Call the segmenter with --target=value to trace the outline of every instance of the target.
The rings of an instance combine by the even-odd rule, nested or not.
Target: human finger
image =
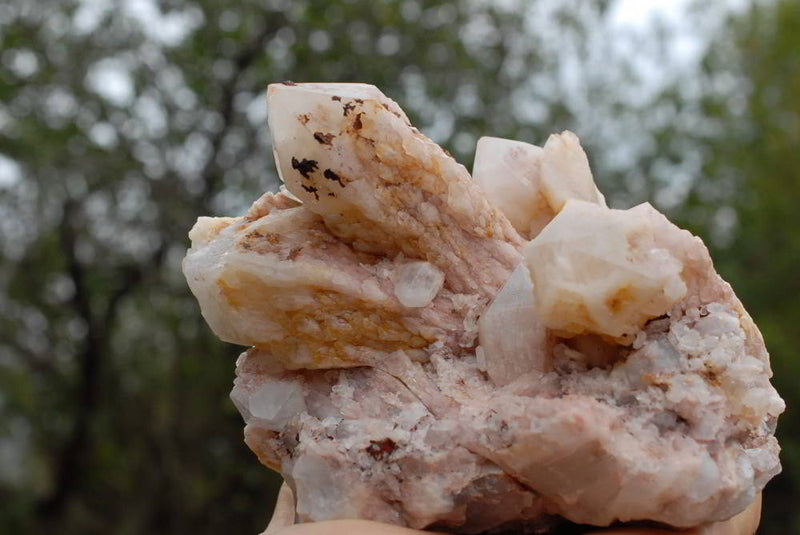
[[[372,521],[360,520],[334,520],[328,521],[295,525],[276,533],[275,535],[438,535],[434,533],[419,531],[407,528]]]
[[[284,482],[281,487],[277,498],[274,510],[273,515],[265,531],[260,535],[272,535],[285,528],[294,525],[295,519],[295,504],[293,494],[291,488]]]

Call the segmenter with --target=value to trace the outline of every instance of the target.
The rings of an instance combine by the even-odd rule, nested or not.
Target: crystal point
[[[605,206],[605,199],[596,187],[590,170],[588,160],[575,134],[566,130],[561,134],[552,134],[543,148],[523,142],[491,137],[482,137],[478,142],[473,169],[473,178],[486,194],[487,198],[501,210],[520,234],[530,239],[536,236],[555,216],[569,199],[583,200]]]
[[[628,210],[612,210],[593,203],[570,200],[542,233],[525,247],[526,262],[533,276],[538,311],[546,327],[568,336],[590,332],[618,339],[632,338],[647,321],[667,313],[688,291],[682,277],[684,265],[667,250],[657,246],[655,234],[647,213],[653,207],[643,206]]]

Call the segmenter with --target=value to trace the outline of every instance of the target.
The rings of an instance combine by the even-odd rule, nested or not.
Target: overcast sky
[[[616,45],[617,51],[628,57],[643,56],[639,53],[637,37],[648,36],[659,21],[669,28],[670,39],[668,44],[672,65],[655,64],[651,58],[641,57],[641,61],[636,62],[645,79],[651,79],[651,89],[655,90],[662,83],[661,74],[678,70],[691,69],[700,58],[705,46],[704,37],[712,33],[708,27],[699,28],[687,11],[692,0],[616,0],[608,23],[628,32],[620,32],[620,40]],[[122,0],[123,9],[133,18],[139,22],[148,36],[166,46],[176,45],[190,32],[203,22],[191,11],[175,11],[165,14],[159,8],[155,0]],[[87,77],[87,84],[105,98],[119,105],[129,104],[133,97],[133,82],[124,66],[114,59],[100,61]],[[73,30],[79,33],[88,33],[95,29],[108,9],[114,9],[116,3],[112,0],[83,0],[82,6],[76,12],[73,22]],[[0,154],[0,188],[14,184],[21,179],[21,169],[14,161]],[[734,10],[748,4],[748,0],[723,0],[724,4]],[[97,135],[100,141],[108,137],[98,130]],[[646,93],[648,88],[642,87],[642,91]]]

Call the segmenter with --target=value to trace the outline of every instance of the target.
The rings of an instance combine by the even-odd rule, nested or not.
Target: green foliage
[[[797,298],[800,293],[800,212],[797,207],[800,196],[800,67],[796,53],[800,45],[800,4],[790,0],[758,4],[731,22],[730,40],[719,42],[708,63],[709,72],[718,77],[728,73],[738,85],[740,95],[717,100],[716,106],[708,105],[712,118],[724,123],[724,133],[708,143],[707,167],[726,182],[736,219],[730,238],[714,251],[720,271],[729,280],[762,331],[771,354],[775,385],[787,403],[787,413],[779,420],[778,435],[783,450],[784,473],[769,486],[765,495],[764,533],[800,533],[800,512],[797,508],[800,485],[800,395],[796,387],[796,379],[800,374],[800,361],[796,352],[800,344],[800,305]]]
[[[706,36],[712,41],[698,71],[665,89],[647,110],[637,110],[643,121],[666,108],[669,121],[646,131],[656,142],[638,155],[637,164],[617,176],[617,182],[624,182],[627,174],[644,171],[651,197],[658,205],[663,193],[681,182],[687,163],[698,162],[697,167],[688,166],[691,178],[674,201],[660,203],[672,220],[702,237],[710,249],[718,271],[732,286],[759,327],[770,352],[775,385],[787,404],[787,411],[779,420],[777,433],[782,449],[783,472],[768,485],[764,494],[763,519],[759,533],[800,533],[800,512],[797,508],[800,486],[800,394],[794,382],[800,371],[797,349],[800,345],[800,305],[796,299],[800,291],[800,212],[797,208],[800,195],[800,70],[796,52],[800,46],[800,5],[791,0],[766,0],[729,14],[715,35]],[[697,2],[699,20],[721,7],[715,4]],[[658,172],[668,164],[666,179]]]
[[[189,229],[198,215],[239,213],[265,189],[277,187],[266,127],[264,88],[275,81],[360,81],[376,84],[402,104],[416,123],[469,165],[477,136],[488,133],[540,140],[560,123],[569,124],[572,114],[560,104],[558,86],[540,97],[548,111],[547,125],[518,117],[511,98],[535,73],[552,78],[559,59],[531,27],[571,12],[569,41],[579,43],[583,26],[602,15],[606,2],[565,2],[549,9],[549,19],[533,12],[543,1],[506,9],[489,3],[434,0],[242,1],[97,2],[34,0],[0,0],[0,165],[19,170],[19,178],[0,182],[0,487],[0,533],[122,533],[256,533],[265,527],[279,479],[260,466],[242,442],[242,421],[228,399],[238,349],[218,342],[206,327],[179,271]]]

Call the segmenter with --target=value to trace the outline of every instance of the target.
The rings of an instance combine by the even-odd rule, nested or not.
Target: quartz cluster
[[[559,518],[594,525],[646,520],[684,528],[727,518],[743,510],[780,467],[774,429],[784,404],[770,384],[770,362],[761,335],[727,283],[717,275],[703,241],[676,227],[647,203],[627,210],[610,209],[595,185],[586,156],[574,133],[553,134],[542,147],[493,137],[479,140],[472,174],[413,127],[399,106],[369,84],[283,84],[268,87],[269,121],[277,166],[284,186],[279,193],[265,193],[242,218],[200,218],[190,234],[192,245],[184,261],[184,273],[209,325],[221,339],[249,347],[238,360],[232,398],[246,422],[245,441],[264,465],[281,472],[297,499],[300,521],[358,518],[461,533],[548,531]]]

